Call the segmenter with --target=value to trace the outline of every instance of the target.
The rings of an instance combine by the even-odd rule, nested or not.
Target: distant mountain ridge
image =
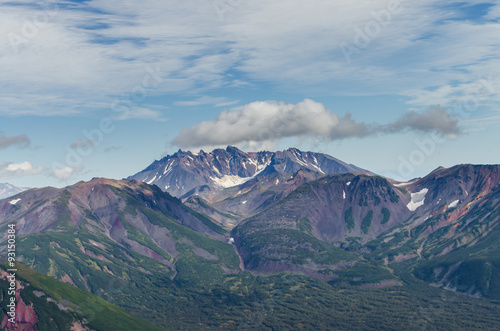
[[[148,184],[154,184],[174,196],[181,198],[186,198],[207,189],[219,190],[240,185],[258,176],[266,175],[273,172],[291,174],[303,169],[308,169],[322,174],[358,172],[368,173],[368,171],[344,162],[326,154],[310,152],[303,152],[295,148],[279,152],[270,152],[266,151],[246,153],[235,147],[229,146],[225,149],[216,149],[208,154],[202,150],[198,153],[180,151],[154,162],[144,170],[128,178],[142,181]]]
[[[0,183],[0,199],[2,199],[10,197],[15,195],[28,189],[29,188],[24,188],[18,187],[14,185],[7,183]]]

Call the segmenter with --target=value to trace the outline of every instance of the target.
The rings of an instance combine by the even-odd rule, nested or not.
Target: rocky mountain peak
[[[154,162],[144,170],[128,178],[138,180],[150,184],[155,184],[163,190],[177,197],[186,198],[201,191],[216,191],[240,185],[257,176],[265,176],[274,172],[292,174],[302,169],[307,169],[323,174],[358,172],[367,172],[362,169],[346,163],[325,154],[309,152],[302,152],[294,147],[285,151],[271,152],[264,151],[247,153],[233,146],[227,146],[226,149],[216,149],[209,153],[193,153],[189,151],[179,151],[173,155]],[[274,170],[264,171],[268,166],[273,166]]]

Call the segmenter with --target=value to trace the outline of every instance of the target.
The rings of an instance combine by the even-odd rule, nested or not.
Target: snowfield
[[[407,204],[407,208],[411,211],[415,211],[418,208],[424,204],[425,196],[428,193],[429,189],[425,188],[420,191],[416,193],[411,193],[411,201]]]
[[[448,205],[447,209],[449,209],[453,208],[457,206],[459,202],[459,200],[456,200],[452,202]]]
[[[22,200],[19,198],[17,199],[12,200],[9,202],[11,205],[15,205],[20,201]]]

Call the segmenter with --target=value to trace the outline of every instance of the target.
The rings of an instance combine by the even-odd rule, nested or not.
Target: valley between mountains
[[[8,224],[16,223],[18,259],[24,269],[20,296],[27,307],[33,303],[31,317],[19,322],[34,330],[55,330],[64,324],[90,330],[112,330],[104,321],[111,316],[131,322],[119,328],[134,330],[142,323],[161,329],[418,329],[499,329],[500,323],[500,165],[459,165],[449,168],[439,168],[422,178],[400,183],[324,154],[290,149],[285,151],[246,153],[234,147],[209,152],[180,151],[155,162],[139,173],[122,180],[96,178],[60,189],[47,187],[27,190],[0,201],[1,253],[5,257]],[[83,300],[97,300],[102,308],[98,312],[82,308]],[[53,301],[35,294],[42,292]]]

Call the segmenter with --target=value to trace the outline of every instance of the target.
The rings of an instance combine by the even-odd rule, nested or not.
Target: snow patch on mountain
[[[420,191],[416,193],[411,193],[411,201],[407,204],[407,208],[411,211],[415,211],[418,208],[424,204],[425,196],[428,193],[429,189],[425,188]]]
[[[9,202],[11,205],[15,205],[20,201],[22,200],[19,198],[17,199],[12,200]]]
[[[147,184],[151,184],[156,180],[157,176],[155,174],[154,178],[146,182]]]
[[[219,186],[226,188],[232,187],[243,184],[244,183],[252,179],[262,172],[271,162],[272,161],[269,161],[263,164],[259,164],[257,167],[257,171],[253,176],[249,177],[242,177],[235,175],[225,175],[219,178],[217,177],[210,177],[210,178],[213,182]]]
[[[262,164],[259,164],[257,167],[257,171],[254,175],[253,177],[257,176],[260,173],[268,166],[271,164],[271,160],[268,161]]]
[[[243,184],[244,183],[251,179],[253,177],[246,177],[246,178],[233,175],[225,175],[220,178],[214,177],[210,177],[210,178],[213,182],[219,186],[226,188],[227,188]]]
[[[172,168],[173,161],[172,161],[165,167],[163,175],[165,176],[166,175],[171,171],[172,171],[173,167]]]
[[[457,206],[459,202],[459,200],[456,200],[452,202],[448,205],[447,209],[453,208],[457,207]]]
[[[321,169],[321,168],[314,164],[309,164],[318,171],[323,174],[324,174],[326,173],[322,170]]]

